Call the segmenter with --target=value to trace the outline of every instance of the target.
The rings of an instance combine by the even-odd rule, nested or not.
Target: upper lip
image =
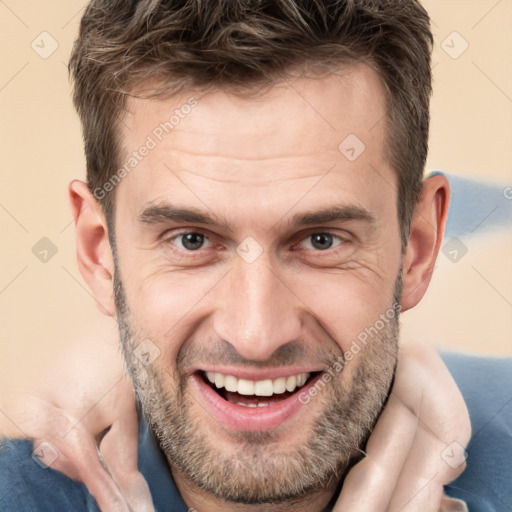
[[[219,373],[225,375],[233,376],[239,379],[245,379],[255,381],[259,381],[269,379],[277,379],[283,377],[295,376],[304,373],[313,373],[323,371],[317,367],[286,367],[262,369],[239,368],[231,367],[207,366],[203,366],[194,369],[191,373],[200,372],[208,372]]]

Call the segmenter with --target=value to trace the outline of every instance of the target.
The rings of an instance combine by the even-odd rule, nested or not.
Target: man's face
[[[396,176],[384,157],[385,115],[384,90],[374,71],[360,64],[323,79],[302,78],[276,86],[262,96],[241,98],[224,92],[192,93],[165,100],[130,99],[122,133],[125,164],[135,150],[146,154],[117,187],[115,223],[116,255],[116,303],[126,359],[147,415],[176,476],[226,500],[253,503],[276,502],[297,497],[337,481],[368,435],[389,389],[396,360],[397,316],[388,313],[398,299],[401,250],[397,211]],[[157,129],[177,108],[182,115],[169,134]],[[192,95],[198,100],[194,109],[181,108]],[[344,354],[347,363],[335,365]]]

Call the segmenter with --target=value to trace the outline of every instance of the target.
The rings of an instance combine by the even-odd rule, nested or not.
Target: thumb
[[[109,471],[124,497],[134,512],[155,512],[149,488],[143,476],[139,471],[137,463],[138,457],[138,420],[131,386],[123,396],[120,405],[120,417],[112,424],[111,428],[100,443],[101,454]]]
[[[89,491],[94,497],[99,507],[102,512],[130,512],[130,509],[120,490],[100,460],[98,448],[94,437],[80,425],[75,425],[65,437],[51,438],[51,442],[40,438],[34,442],[35,454],[38,455],[38,447],[48,445],[52,447],[55,460],[52,460],[51,467],[65,474],[74,480],[80,481],[85,484]]]

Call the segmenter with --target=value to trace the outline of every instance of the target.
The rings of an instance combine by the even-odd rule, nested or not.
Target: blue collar
[[[139,409],[138,461],[138,467],[148,484],[152,496],[155,512],[188,512],[189,508],[185,504],[176,487],[166,459],[161,451],[153,434]]]

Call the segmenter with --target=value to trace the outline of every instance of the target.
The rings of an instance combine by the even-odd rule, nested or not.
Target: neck
[[[331,512],[331,500],[339,490],[340,481],[334,479],[331,484],[324,488],[306,495],[278,503],[252,504],[244,504],[228,502],[210,494],[191,483],[185,476],[173,468],[171,471],[176,485],[186,505],[191,511],[200,512],[319,512]]]

